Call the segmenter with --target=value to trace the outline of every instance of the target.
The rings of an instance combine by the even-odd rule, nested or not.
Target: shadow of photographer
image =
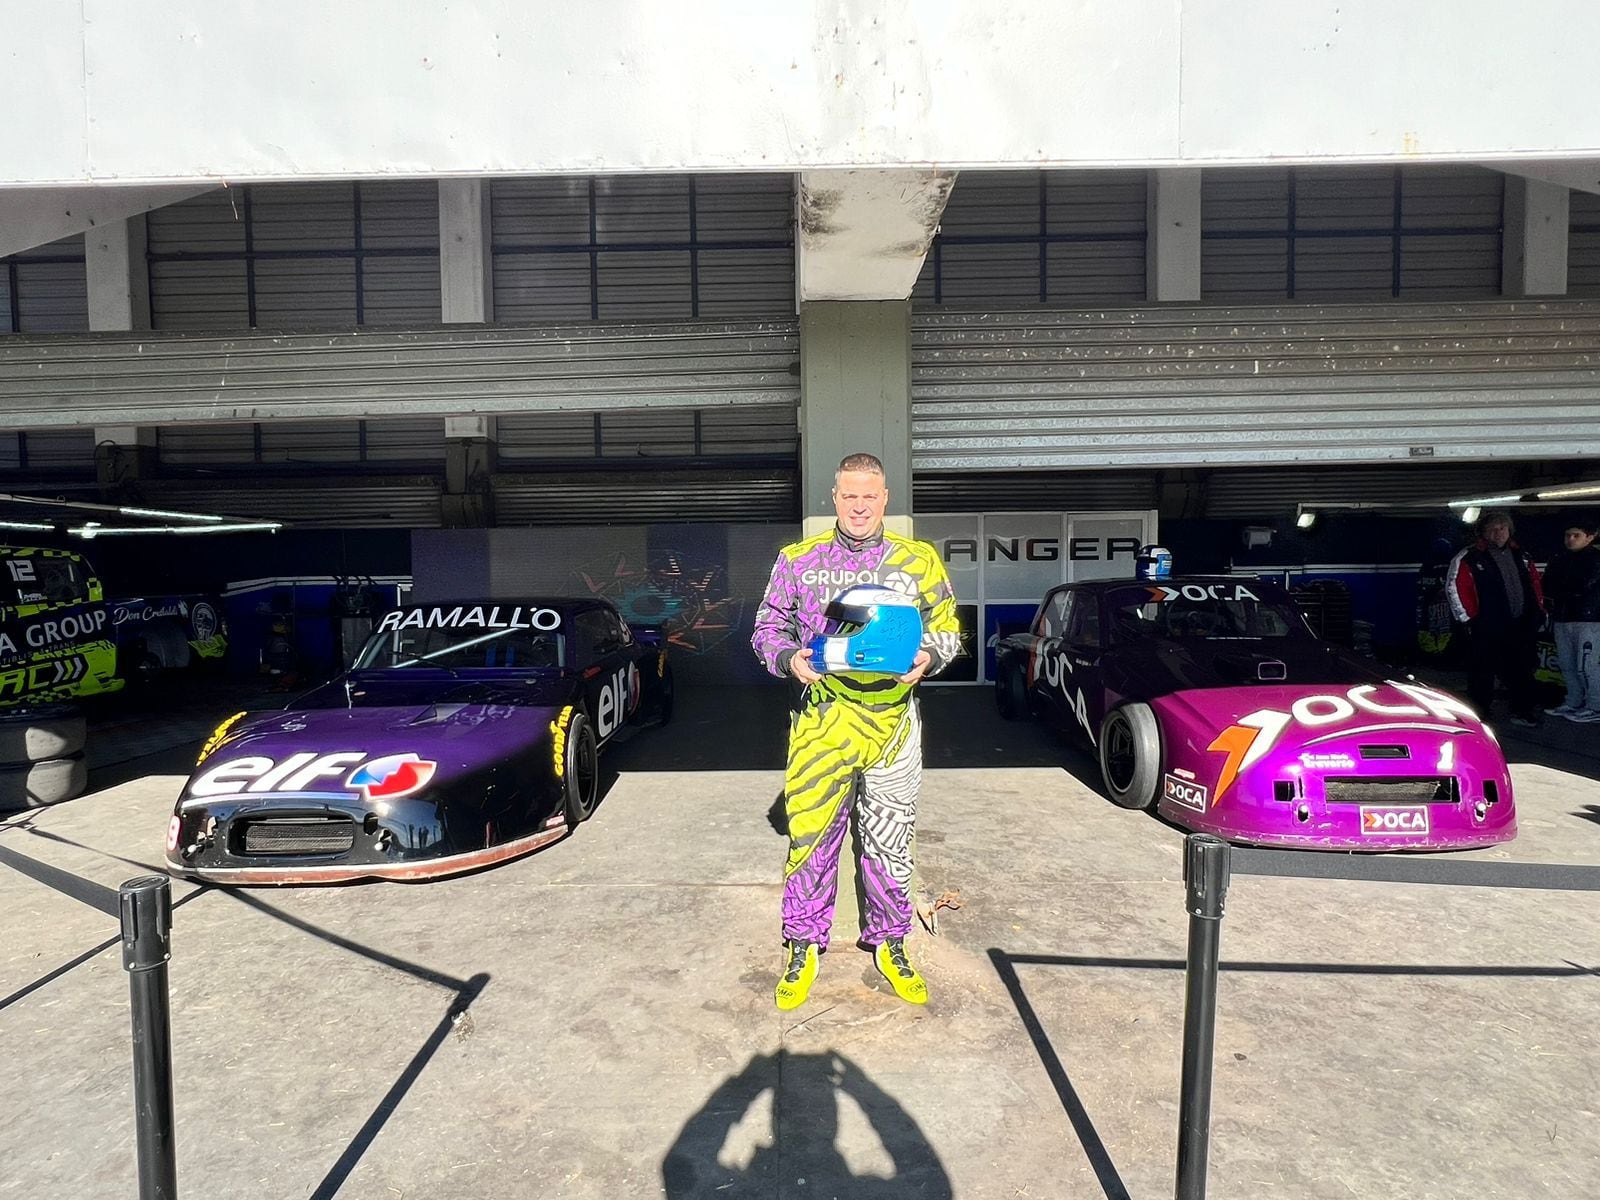
[[[672,1200],[695,1198],[770,1197],[800,1186],[810,1197],[858,1200],[949,1200],[953,1195],[951,1183],[931,1145],[905,1109],[872,1081],[849,1059],[836,1053],[798,1054],[782,1050],[773,1055],[755,1055],[741,1072],[725,1081],[686,1123],[662,1163],[664,1194]],[[851,1159],[878,1158],[869,1139],[847,1137],[851,1144],[841,1144],[841,1097],[848,1097],[864,1117],[893,1168],[886,1176],[853,1167]],[[747,1164],[727,1166],[722,1159],[736,1130],[740,1140],[755,1143]],[[759,1130],[761,1101],[770,1094],[770,1129]]]

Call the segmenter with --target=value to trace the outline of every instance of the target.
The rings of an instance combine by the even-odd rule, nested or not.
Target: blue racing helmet
[[[1170,551],[1164,547],[1152,544],[1141,547],[1136,558],[1136,578],[1145,579],[1166,579],[1172,575],[1173,557]]]
[[[845,590],[826,606],[824,632],[810,642],[812,668],[822,672],[869,672],[901,675],[911,671],[922,640],[922,619],[916,599],[889,588],[873,585],[856,585]]]

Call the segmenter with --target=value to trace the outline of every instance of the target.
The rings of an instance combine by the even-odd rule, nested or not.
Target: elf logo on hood
[[[1362,714],[1388,719],[1310,739],[1307,745],[1332,737],[1387,730],[1425,730],[1456,733],[1467,723],[1480,724],[1474,711],[1464,702],[1430,688],[1390,680],[1387,685],[1415,703],[1385,704],[1373,698],[1377,685],[1358,685],[1341,694],[1317,694],[1301,697],[1292,703],[1288,712],[1264,707],[1247,715],[1219,733],[1206,749],[1227,754],[1212,799],[1213,806],[1220,801],[1240,772],[1258,762],[1274,746],[1290,723],[1311,729],[1327,726],[1340,726]],[[1433,721],[1399,720],[1394,718],[1429,718]]]
[[[360,790],[365,800],[398,798],[415,792],[431,780],[436,770],[436,762],[422,759],[414,752],[382,758],[362,765],[347,779],[347,786]]]
[[[413,793],[432,780],[438,764],[410,753],[373,758],[361,751],[337,751],[329,753],[298,752],[280,760],[261,755],[243,756],[211,765],[191,781],[186,793],[191,799],[234,795],[299,794],[339,797],[344,793],[327,791],[331,781],[343,779],[345,788],[359,790],[365,799],[392,799]]]

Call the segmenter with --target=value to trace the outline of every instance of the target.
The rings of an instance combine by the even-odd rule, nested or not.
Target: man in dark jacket
[[[1600,525],[1593,516],[1570,522],[1564,534],[1565,550],[1550,563],[1545,585],[1548,609],[1553,620],[1557,652],[1567,689],[1564,702],[1548,712],[1575,722],[1600,723],[1600,545],[1595,544]]]
[[[1541,579],[1535,562],[1513,539],[1514,523],[1508,512],[1497,510],[1484,515],[1478,525],[1478,540],[1454,556],[1446,582],[1455,619],[1466,624],[1471,634],[1468,650],[1468,695],[1480,717],[1489,718],[1496,675],[1506,685],[1513,724],[1530,726],[1538,723],[1533,676],[1537,633],[1544,619]]]

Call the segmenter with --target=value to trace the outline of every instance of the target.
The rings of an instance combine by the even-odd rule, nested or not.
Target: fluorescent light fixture
[[[40,532],[52,532],[55,527],[51,524],[10,521],[0,521],[0,529]]]
[[[1304,530],[1309,530],[1315,525],[1319,515],[1315,511],[1302,509],[1297,513],[1296,524],[1297,528]]]
[[[232,523],[186,526],[109,527],[90,522],[83,526],[67,530],[70,534],[86,539],[93,539],[99,537],[156,534],[190,535],[201,534],[252,532],[276,532],[284,528],[281,522]]]
[[[1480,507],[1489,505],[1515,503],[1521,500],[1521,493],[1469,499],[1450,500],[1447,506],[1461,508]]]
[[[221,523],[226,519],[221,516],[190,513],[186,512],[151,509],[136,507],[119,507],[116,511],[121,515],[204,522]]]
[[[1467,507],[1462,511],[1461,516],[1462,521],[1469,524],[1474,522],[1479,518],[1481,511],[1480,507],[1474,504]]]
[[[1580,485],[1549,490],[1545,490],[1537,492],[1537,498],[1541,500],[1570,498],[1583,496],[1600,495],[1600,483]]]

